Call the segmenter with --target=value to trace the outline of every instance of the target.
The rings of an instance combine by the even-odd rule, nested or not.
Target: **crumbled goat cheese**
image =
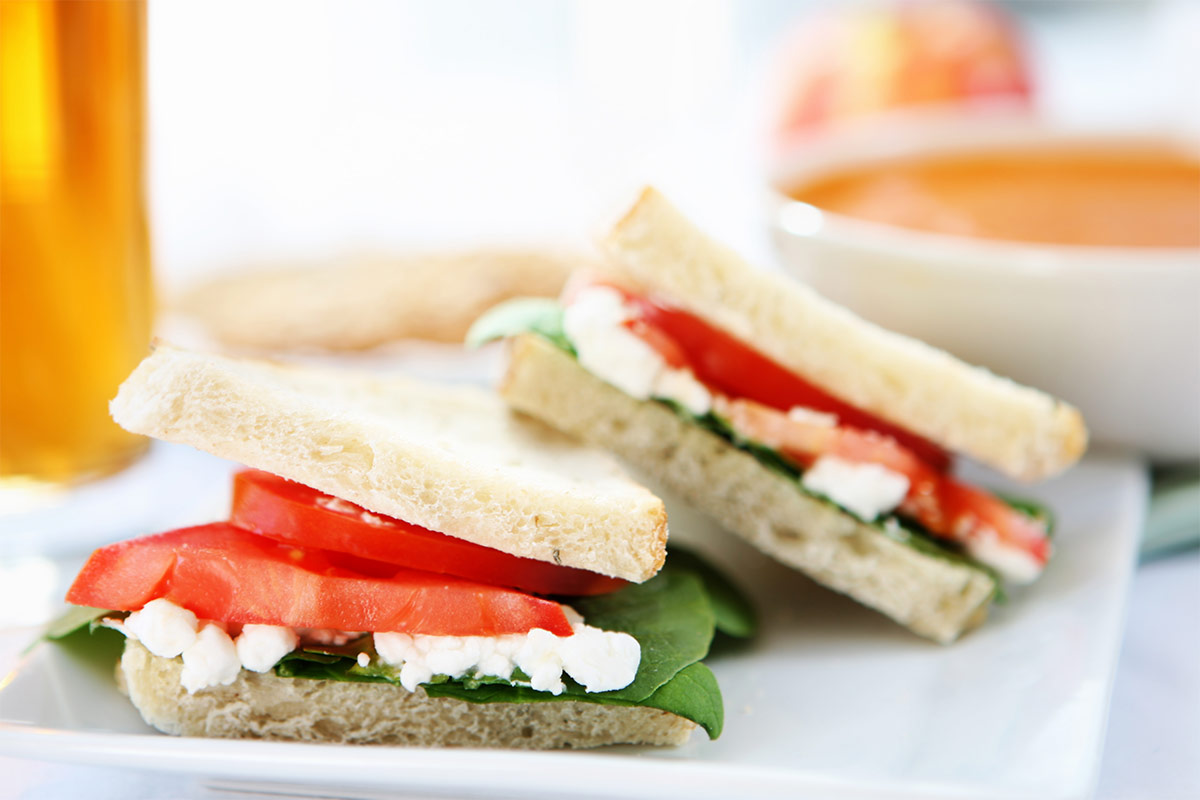
[[[904,500],[909,488],[909,481],[906,476],[892,471],[878,464],[850,462],[833,456],[822,456],[802,475],[801,482],[805,488],[825,496],[864,521],[872,521],[882,514],[892,511]]]
[[[201,627],[194,642],[182,652],[184,666],[181,675],[181,683],[190,695],[201,689],[218,685],[229,685],[237,678],[242,666],[233,641],[220,625],[206,621]]]
[[[1043,566],[1030,554],[1017,548],[1011,547],[1000,541],[994,531],[988,530],[979,533],[963,542],[967,553],[977,560],[993,568],[1007,580],[1014,584],[1023,585],[1033,582],[1042,572]]]
[[[510,679],[517,668],[530,677],[529,685],[536,690],[560,694],[565,690],[561,675],[565,672],[591,692],[615,691],[628,685],[635,679],[640,660],[640,643],[630,635],[587,626],[580,615],[568,606],[563,607],[574,634],[562,638],[538,628],[523,634],[465,637],[375,633],[374,644],[383,662],[400,667],[400,683],[411,692],[437,675],[460,678],[469,674]],[[360,637],[361,633],[252,624],[245,625],[235,643],[221,624],[207,621],[198,623],[195,614],[164,599],[149,602],[142,611],[132,613],[124,622],[109,620],[104,623],[141,642],[156,655],[183,657],[182,684],[189,693],[234,682],[242,668],[265,673],[303,640],[339,645]],[[358,666],[368,667],[371,657],[365,652],[357,655]]]
[[[190,693],[215,685],[226,685],[232,682],[242,667],[257,672],[267,672],[285,655],[295,649],[299,641],[297,633],[288,627],[251,624],[245,625],[235,644],[220,623],[199,622],[194,613],[164,598],[149,601],[140,611],[133,612],[123,622],[108,619],[103,623],[142,643],[150,652],[160,657],[171,658],[183,655],[184,666],[181,682]],[[321,631],[329,637],[339,632]],[[359,634],[340,634],[352,639]]]
[[[657,397],[675,401],[697,415],[704,415],[711,407],[711,395],[688,369],[671,369],[656,350],[626,327],[625,323],[636,318],[636,312],[627,305],[619,292],[609,287],[596,286],[583,289],[564,310],[563,324],[564,332],[576,349],[581,366],[635,398],[642,399]]]
[[[529,684],[533,689],[559,695],[566,689],[561,678],[564,672],[581,684],[589,692],[613,691],[629,685],[635,677],[640,660],[640,644],[626,633],[604,631],[588,626],[572,611],[573,636],[559,637],[543,629],[534,629],[525,634],[511,634],[492,637],[466,637],[413,635],[398,633],[375,633],[375,648],[386,663],[400,667],[400,684],[412,691],[438,674],[457,679],[469,675],[498,677],[509,681],[516,667],[529,677]]]
[[[296,648],[299,642],[299,637],[291,627],[257,624],[246,624],[235,642],[236,652],[242,667],[255,672],[263,673],[269,671],[286,655]]]
[[[159,598],[146,603],[142,610],[131,613],[124,622],[122,633],[139,641],[154,655],[167,658],[177,657],[197,640],[198,622],[195,614],[165,599]]]
[[[665,366],[656,379],[652,391],[654,397],[663,398],[675,401],[693,414],[701,417],[712,408],[712,397],[706,387],[696,379],[689,369],[674,369]]]

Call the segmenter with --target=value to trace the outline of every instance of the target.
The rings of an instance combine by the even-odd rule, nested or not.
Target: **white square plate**
[[[667,498],[673,536],[702,548],[748,589],[762,612],[762,634],[750,647],[725,649],[709,659],[725,694],[725,735],[711,743],[699,732],[688,745],[670,750],[619,748],[577,753],[403,749],[174,738],[153,733],[115,689],[111,664],[92,664],[54,645],[38,644],[0,682],[0,754],[51,760],[199,773],[235,780],[304,785],[371,787],[406,793],[539,797],[596,796],[648,797],[819,796],[849,798],[940,796],[1082,798],[1090,793],[1097,771],[1131,573],[1145,509],[1147,483],[1140,463],[1112,456],[1095,456],[1060,478],[1036,487],[1017,487],[975,471],[967,477],[1044,500],[1059,514],[1058,553],[1042,580],[994,609],[988,624],[953,646],[941,647],[912,636],[882,617],[813,584],[715,529],[708,521]]]

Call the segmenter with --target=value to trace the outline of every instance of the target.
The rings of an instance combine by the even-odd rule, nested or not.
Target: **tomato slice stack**
[[[421,528],[398,519],[373,514],[353,504],[265,472],[244,469],[235,476],[231,521],[181,529],[110,545],[93,552],[67,594],[68,603],[117,610],[138,610],[151,600],[164,597],[206,619],[237,625],[251,623],[347,631],[398,632],[461,636],[489,636],[543,629],[565,637],[573,632],[560,603],[529,594],[578,595],[613,592],[627,582],[597,574],[515,556]]]

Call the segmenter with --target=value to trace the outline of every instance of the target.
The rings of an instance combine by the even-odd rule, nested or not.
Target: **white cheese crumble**
[[[909,488],[909,481],[907,477],[874,463],[857,463],[831,456],[822,456],[802,475],[801,482],[805,488],[825,496],[864,521],[873,521],[882,514],[892,511],[904,500]]]
[[[629,685],[635,678],[640,660],[640,645],[635,638],[625,633],[604,631],[585,625],[576,612],[566,609],[575,635],[560,637],[542,629],[534,629],[525,634],[513,634],[490,637],[469,637],[413,635],[398,633],[377,633],[374,637],[376,650],[386,663],[400,667],[400,682],[410,692],[440,674],[456,679],[469,675],[490,676],[511,680],[514,669],[518,668],[528,676],[530,688],[558,695],[566,689],[561,678],[564,672],[590,692],[612,691]]]
[[[139,611],[135,611],[128,616],[120,629],[126,636],[139,640],[152,654],[171,659],[178,656],[197,641],[198,621],[194,613],[177,605],[166,599],[151,600]]]
[[[563,332],[575,347],[579,362],[585,369],[637,399],[657,397],[675,401],[696,415],[704,415],[711,407],[711,395],[688,369],[671,369],[656,350],[626,327],[625,323],[637,318],[634,309],[628,306],[620,292],[609,287],[596,286],[583,289],[563,312]]]
[[[246,624],[234,643],[220,623],[207,622],[199,623],[194,613],[164,598],[149,601],[141,610],[133,612],[123,621],[107,620],[103,623],[142,643],[150,652],[160,657],[173,658],[182,655],[184,664],[180,681],[190,694],[209,686],[227,685],[233,681],[242,667],[257,672],[267,672],[285,655],[295,649],[300,638],[296,631],[284,626]],[[329,631],[317,631],[326,639],[350,640],[360,634]]]
[[[805,406],[794,406],[787,411],[787,417],[794,421],[810,425],[822,427],[836,427],[839,418],[836,414],[821,412]]]
[[[585,624],[581,616],[567,605],[563,608],[574,634],[562,638],[540,628],[524,634],[467,637],[374,633],[375,648],[385,663],[400,667],[400,683],[411,692],[437,675],[461,678],[468,675],[489,676],[510,680],[515,668],[529,676],[530,687],[559,695],[565,690],[562,678],[564,671],[591,693],[622,689],[635,679],[640,660],[640,644],[627,633],[603,631]],[[157,599],[131,615],[122,623],[112,619],[103,623],[140,642],[156,655],[172,658],[183,655],[181,683],[190,694],[208,687],[233,683],[242,668],[265,673],[303,640],[342,644],[362,634],[336,631],[297,629],[281,626],[246,624],[235,642],[220,623],[198,622],[194,613],[165,599]],[[365,652],[357,655],[358,666],[368,667],[371,657]]]
[[[236,652],[242,667],[255,672],[264,673],[272,669],[279,660],[296,648],[299,642],[299,636],[291,627],[255,624],[245,624],[235,643]]]
[[[200,629],[194,642],[182,652],[184,666],[181,675],[181,683],[190,695],[201,689],[217,685],[229,685],[237,678],[242,666],[233,641],[220,625],[206,621]]]
[[[999,540],[994,531],[989,530],[980,532],[963,543],[967,553],[977,560],[993,568],[1012,584],[1023,585],[1033,582],[1042,572],[1043,566],[1030,554],[1018,548],[1008,546]]]
[[[673,400],[695,415],[702,416],[712,408],[712,397],[707,388],[694,377],[690,370],[669,368],[664,365],[655,382],[651,392],[653,396]]]

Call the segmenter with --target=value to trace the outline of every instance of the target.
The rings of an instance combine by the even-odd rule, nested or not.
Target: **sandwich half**
[[[511,405],[568,433],[608,447],[768,554],[929,638],[948,643],[983,620],[1003,581],[1025,583],[1037,578],[1051,554],[1049,515],[1042,509],[994,496],[953,477],[951,452],[961,453],[1025,481],[1051,476],[1078,460],[1087,443],[1079,411],[1047,395],[963,363],[944,352],[872,325],[792,280],[753,268],[698,230],[657,192],[647,188],[604,241],[610,258],[604,271],[575,275],[559,302],[517,301],[498,307],[477,322],[469,338],[474,343],[510,336],[508,371],[499,390]]]
[[[126,635],[118,680],[148,723],[171,734],[397,744],[528,747],[591,747],[616,743],[679,744],[699,725],[716,737],[722,722],[720,692],[702,660],[720,620],[710,593],[729,591],[709,569],[663,568],[667,527],[662,501],[626,477],[609,455],[585,448],[540,423],[512,414],[500,399],[482,390],[283,366],[189,352],[161,345],[130,376],[111,405],[114,419],[131,431],[193,446],[251,467],[236,475],[229,519],[118,543],[96,550],[75,580],[66,599],[81,608],[76,618]]]

